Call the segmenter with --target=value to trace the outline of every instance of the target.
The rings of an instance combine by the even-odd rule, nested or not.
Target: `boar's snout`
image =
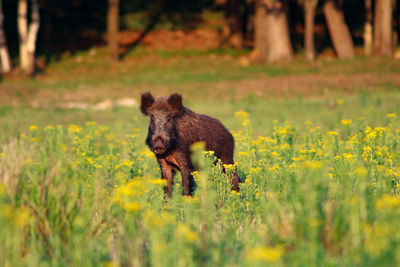
[[[159,136],[153,139],[152,145],[152,149],[155,154],[160,155],[165,154],[167,150],[165,143],[165,141]]]
[[[160,146],[157,146],[153,148],[153,152],[158,155],[162,155],[166,153],[166,149],[165,148]]]

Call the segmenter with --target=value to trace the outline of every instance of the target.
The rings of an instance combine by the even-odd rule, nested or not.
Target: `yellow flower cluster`
[[[364,252],[367,260],[394,254],[400,249],[400,237],[395,234],[400,216],[400,150],[396,114],[387,114],[389,125],[382,127],[366,127],[349,119],[338,121],[329,129],[322,128],[309,121],[296,128],[285,122],[281,124],[275,121],[267,136],[253,136],[248,112],[240,111],[235,114],[243,125],[242,130],[235,131],[235,164],[206,164],[216,155],[211,151],[204,151],[204,143],[193,144],[194,163],[198,169],[192,173],[196,184],[194,196],[182,196],[181,173],[175,176],[172,198],[166,198],[163,189],[167,181],[160,178],[160,170],[153,153],[145,147],[136,128],[122,140],[107,128],[88,121],[85,126],[71,125],[66,129],[48,126],[42,131],[38,126],[31,126],[26,134],[20,136],[24,147],[32,148],[40,157],[33,153],[16,160],[25,179],[35,181],[24,185],[23,190],[37,190],[21,199],[22,205],[32,197],[37,202],[36,192],[43,190],[34,183],[51,175],[44,185],[49,187],[46,193],[51,201],[55,200],[79,213],[72,221],[74,227],[80,226],[91,231],[84,236],[98,235],[108,243],[129,244],[126,254],[111,260],[116,263],[138,261],[128,253],[146,243],[146,251],[154,265],[173,264],[175,250],[182,254],[180,265],[190,265],[197,253],[208,253],[207,258],[219,260],[221,247],[229,253],[237,253],[234,259],[241,259],[240,265],[280,265],[288,263],[302,253],[318,254],[322,248],[334,263],[341,262],[345,254]],[[35,213],[37,205],[15,206],[6,196],[5,187],[0,185],[0,217],[15,227],[36,229],[42,213]],[[241,180],[239,192],[232,190],[231,174],[237,171]],[[111,236],[102,237],[110,232],[103,230],[116,225],[119,229]],[[6,162],[12,150],[2,151],[0,161]],[[81,214],[86,202],[91,203],[87,213]],[[64,193],[59,184],[71,186]],[[45,165],[55,157],[57,165]],[[51,214],[57,214],[65,209],[58,209]],[[226,245],[228,240],[236,245]],[[69,232],[76,232],[71,226]]]
[[[261,246],[248,250],[246,254],[246,258],[251,261],[260,261],[271,262],[275,262],[281,259],[281,258],[284,254],[284,248],[280,246],[271,247]]]
[[[198,236],[197,232],[193,231],[187,224],[180,222],[179,221],[176,231],[177,236],[184,239],[187,242],[193,242],[197,241],[198,237]]]
[[[249,113],[245,111],[242,110],[240,111],[235,112],[235,116],[239,118],[241,120],[242,126],[247,126],[249,123]]]
[[[396,196],[385,194],[380,198],[375,201],[375,206],[379,209],[388,209],[398,207],[400,207],[400,198]]]

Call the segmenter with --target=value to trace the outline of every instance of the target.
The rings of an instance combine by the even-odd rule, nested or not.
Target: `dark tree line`
[[[99,36],[105,33],[111,59],[117,60],[121,57],[118,40],[119,29],[125,27],[120,15],[142,12],[147,16],[147,25],[137,42],[157,24],[167,21],[175,27],[191,28],[195,21],[201,21],[200,13],[206,9],[223,11],[225,22],[221,30],[221,44],[235,48],[250,48],[254,50],[255,59],[260,62],[273,62],[292,59],[295,52],[304,48],[306,59],[310,61],[314,59],[320,46],[321,32],[316,36],[317,28],[325,29],[323,36],[331,45],[339,58],[352,58],[355,54],[355,43],[364,45],[364,51],[366,55],[392,56],[398,37],[400,14],[400,4],[394,0],[200,0],[196,1],[176,0],[156,0],[152,1],[138,0],[109,0],[105,1],[85,0],[0,0],[0,64],[2,73],[10,71],[13,65],[11,59],[31,76],[36,70],[35,55],[44,54],[50,57],[64,50],[73,50],[75,46],[81,48],[88,48],[95,42],[104,41]],[[101,34],[88,34],[83,41],[81,32]],[[357,32],[363,34],[355,36]]]

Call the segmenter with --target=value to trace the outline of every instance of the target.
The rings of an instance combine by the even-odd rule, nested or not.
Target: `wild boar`
[[[190,146],[194,143],[200,141],[205,143],[206,150],[210,151],[214,151],[214,155],[220,159],[223,164],[234,164],[233,156],[234,154],[234,139],[231,134],[220,121],[209,116],[196,113],[182,105],[182,96],[178,94],[173,94],[166,98],[159,98],[155,100],[151,93],[145,93],[141,95],[141,109],[142,113],[150,117],[150,123],[146,143],[155,154],[162,171],[162,178],[167,180],[167,184],[164,189],[167,196],[171,198],[173,181],[173,175],[175,168],[182,172],[183,195],[191,195],[193,192],[194,181],[191,174],[194,170],[191,158]],[[231,182],[234,190],[239,191],[239,179],[236,172],[232,178]]]

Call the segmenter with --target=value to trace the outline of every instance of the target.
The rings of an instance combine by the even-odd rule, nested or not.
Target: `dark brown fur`
[[[206,115],[198,114],[187,108],[182,105],[182,97],[177,94],[172,94],[168,99],[162,98],[155,100],[150,93],[142,94],[141,103],[141,111],[146,115],[151,117],[148,135],[146,143],[155,154],[162,170],[162,178],[167,180],[167,185],[165,189],[166,194],[170,197],[172,192],[173,176],[173,169],[176,168],[182,172],[183,195],[192,195],[194,182],[191,174],[194,170],[190,157],[190,146],[194,143],[200,141],[205,142],[206,150],[214,151],[214,155],[218,157],[224,164],[233,164],[234,142],[233,136],[230,133],[219,121]],[[236,172],[232,180],[233,187],[237,192],[239,189],[239,180]]]

